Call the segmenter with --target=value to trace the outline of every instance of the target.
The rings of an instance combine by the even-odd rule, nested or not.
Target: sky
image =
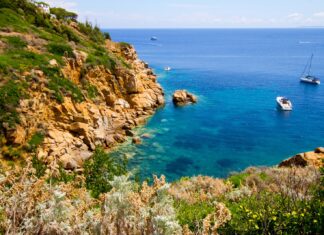
[[[206,28],[268,28],[313,27],[324,27],[324,0],[44,0],[52,6],[62,7],[75,12],[79,14],[79,20],[83,21],[88,20],[96,24],[102,28]]]

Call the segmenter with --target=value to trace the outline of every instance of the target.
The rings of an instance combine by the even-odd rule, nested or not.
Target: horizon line
[[[324,29],[324,26],[301,26],[299,27],[295,26],[297,27],[181,27],[177,28],[171,27],[170,28],[166,27],[157,27],[155,28],[151,27],[145,28],[147,27],[138,27],[134,28],[120,27],[115,27],[111,28],[107,27],[100,27],[101,29],[106,30],[106,29],[109,30],[187,30],[192,29],[199,30],[218,29]]]

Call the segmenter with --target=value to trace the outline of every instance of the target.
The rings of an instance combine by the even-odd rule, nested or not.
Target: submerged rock
[[[132,139],[132,143],[138,145],[139,145],[143,142],[142,141],[140,137],[135,137]]]
[[[197,101],[197,97],[194,95],[190,93],[185,90],[177,90],[173,95],[173,100],[174,104],[179,105],[185,105],[191,103],[196,103]]]

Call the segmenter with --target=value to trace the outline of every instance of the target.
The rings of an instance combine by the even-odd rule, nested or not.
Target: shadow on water
[[[192,166],[194,162],[190,158],[184,157],[180,157],[175,160],[171,162],[166,165],[166,171],[170,173],[179,174],[181,174],[188,170],[188,167]]]
[[[219,168],[219,166],[223,168],[231,168],[239,162],[236,160],[224,158],[216,161],[216,164]]]

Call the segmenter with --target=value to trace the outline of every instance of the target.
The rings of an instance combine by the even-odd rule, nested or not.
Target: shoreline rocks
[[[180,106],[186,105],[191,103],[192,104],[197,103],[197,97],[194,95],[185,90],[178,90],[174,92],[173,97],[173,102],[175,105]]]
[[[279,167],[294,167],[292,166],[301,167],[312,166],[318,168],[323,167],[324,153],[324,148],[322,147],[318,147],[313,151],[302,153],[300,153],[296,155],[281,162],[278,166]]]

